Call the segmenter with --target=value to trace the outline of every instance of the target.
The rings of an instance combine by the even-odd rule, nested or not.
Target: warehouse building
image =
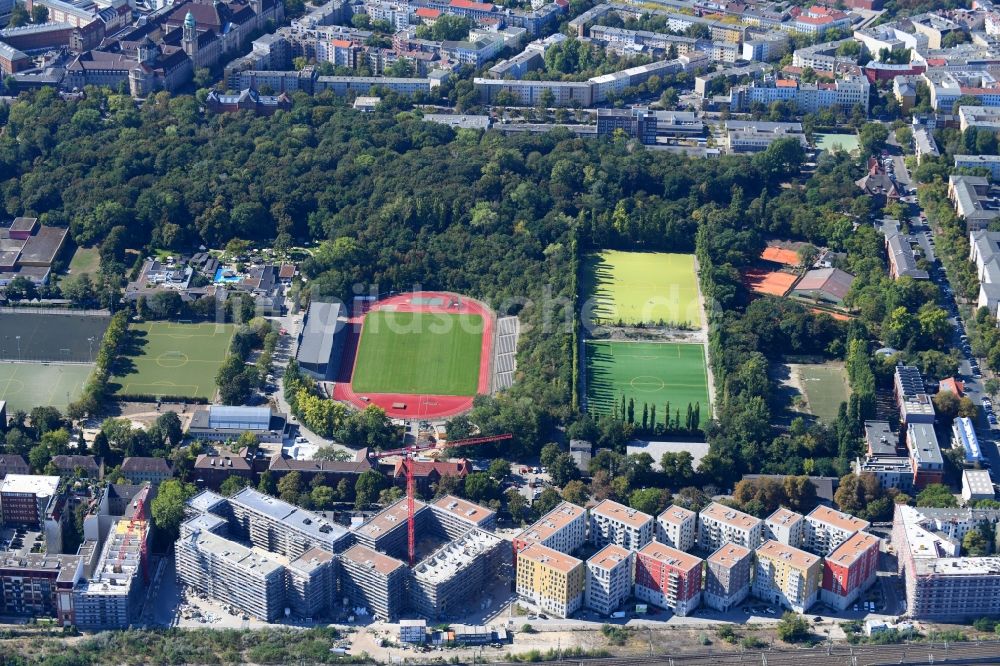
[[[308,307],[300,334],[296,356],[300,369],[313,378],[322,381],[332,379],[339,369],[345,339],[346,319],[343,315],[341,303],[312,301]]]

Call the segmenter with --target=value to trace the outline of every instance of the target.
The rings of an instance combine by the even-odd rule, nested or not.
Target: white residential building
[[[808,551],[818,555],[825,556],[832,552],[856,533],[869,527],[870,523],[860,519],[824,506],[819,506],[806,516],[806,521],[803,548]]]
[[[657,540],[671,547],[687,552],[694,548],[697,531],[697,515],[694,511],[672,504],[657,517],[656,532]]]
[[[620,607],[632,593],[633,553],[615,544],[609,544],[586,561],[587,573],[585,593],[585,606],[590,609],[603,615],[609,615]]]
[[[652,516],[613,501],[605,499],[590,511],[590,540],[596,547],[602,547],[610,543],[618,545],[630,550],[639,550],[654,539],[654,520]]]
[[[750,515],[718,503],[713,502],[702,510],[699,516],[698,546],[708,552],[713,552],[726,543],[734,543],[748,548],[752,550],[757,548],[762,541],[763,521]]]
[[[765,540],[773,540],[797,548],[802,546],[805,528],[805,520],[802,514],[781,507],[765,519],[763,532]]]
[[[587,526],[587,515],[583,508],[568,502],[562,502],[513,539],[514,550],[519,551],[530,543],[537,543],[562,553],[571,554],[583,546],[586,540]]]

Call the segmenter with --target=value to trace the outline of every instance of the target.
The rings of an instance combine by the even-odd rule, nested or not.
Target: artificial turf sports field
[[[693,329],[702,325],[694,255],[652,252],[628,252],[609,250],[589,255],[584,259],[582,281],[583,294],[592,300],[591,318],[595,323],[614,325],[620,321],[626,325],[663,322],[669,325],[683,325]]]
[[[216,391],[215,377],[227,354],[235,328],[232,324],[154,322],[131,325],[126,358],[118,360],[114,383],[120,385],[116,392],[121,395],[146,395],[171,396],[212,399]]]
[[[94,366],[89,364],[31,363],[0,363],[0,401],[6,401],[8,415],[19,410],[27,411],[38,406],[51,406],[64,411],[69,403],[78,398]]]
[[[657,407],[657,421],[662,423],[666,404],[670,402],[670,411],[675,412],[679,407],[683,419],[688,404],[700,403],[701,424],[706,424],[711,417],[708,390],[708,383],[703,344],[595,341],[591,340],[586,345],[588,408],[595,414],[610,413],[621,401],[623,394],[626,400],[633,399],[640,413],[644,402]]]
[[[367,313],[364,321],[351,384],[356,393],[379,393],[474,396],[478,387],[482,348],[483,320],[480,315],[379,311]]]

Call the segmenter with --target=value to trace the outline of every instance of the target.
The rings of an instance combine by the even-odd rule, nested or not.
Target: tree
[[[180,418],[174,411],[169,411],[156,418],[155,425],[162,434],[166,442],[174,446],[180,445],[183,439],[183,430]]]
[[[933,396],[932,401],[934,405],[935,411],[944,422],[949,423],[957,416],[960,405],[960,399],[956,394],[950,391],[940,391]]]
[[[539,496],[534,501],[532,505],[532,509],[536,517],[540,517],[554,508],[562,501],[560,494],[553,488],[545,488]]]
[[[885,146],[889,131],[887,126],[880,122],[869,122],[862,127],[858,134],[860,147],[863,155],[872,155],[880,152]]]
[[[257,489],[260,492],[269,495],[275,495],[277,491],[276,485],[270,470],[265,470],[260,477]]]
[[[191,484],[186,484],[177,479],[168,479],[160,484],[157,494],[153,499],[150,508],[154,524],[158,530],[162,531],[168,541],[175,541],[179,530],[179,526],[184,517],[184,509],[186,501],[196,492],[196,488]]]
[[[283,476],[277,483],[277,490],[280,498],[284,501],[291,503],[296,503],[298,497],[302,490],[301,474],[297,470]]]
[[[37,5],[37,4],[32,7],[31,14],[32,23],[41,24],[47,22],[49,13],[48,8],[42,5]]]
[[[948,508],[957,507],[957,502],[955,497],[947,486],[940,484],[929,484],[916,496],[916,506],[921,507]]]
[[[260,447],[260,438],[255,432],[246,431],[241,433],[236,443],[237,452],[242,451],[245,447],[249,456],[255,456]]]
[[[488,473],[482,472],[474,472],[467,475],[464,482],[465,496],[472,501],[479,503],[485,503],[492,499],[499,497],[500,491],[498,484]]]
[[[367,470],[359,476],[355,484],[355,507],[359,510],[364,510],[369,508],[375,502],[379,495],[380,490],[384,487],[385,479],[380,473],[374,470]]]
[[[569,453],[559,453],[550,463],[547,467],[548,472],[551,477],[554,484],[560,487],[564,486],[571,481],[579,478],[580,473],[575,461]]]
[[[38,297],[38,292],[33,282],[22,276],[18,276],[9,282],[5,289],[6,298],[12,301],[25,300],[32,300]]]
[[[566,501],[570,502],[579,506],[585,506],[588,499],[588,494],[585,484],[579,480],[573,480],[566,484],[562,492],[562,498]]]
[[[488,470],[489,476],[498,481],[502,481],[510,475],[511,471],[511,464],[506,460],[498,458],[491,461]]]
[[[312,489],[310,494],[313,506],[317,510],[325,510],[332,506],[334,502],[334,489],[326,485],[318,485]]]
[[[681,451],[679,452],[665,452],[661,457],[660,465],[666,478],[667,485],[673,488],[678,488],[686,486],[694,479],[695,473],[693,467],[693,457],[691,453],[687,451]]]
[[[808,621],[800,615],[791,611],[787,611],[783,615],[777,626],[777,635],[783,641],[789,643],[795,643],[807,640],[810,634]]]
[[[350,451],[332,446],[324,446],[318,448],[316,452],[313,456],[314,460],[334,461],[345,462],[352,461],[355,457]]]
[[[519,524],[524,522],[527,517],[529,508],[526,500],[523,495],[519,492],[517,488],[511,488],[506,491],[505,495],[507,502],[508,511],[511,515],[513,521]]]
[[[381,506],[389,506],[403,497],[404,493],[402,489],[396,486],[391,486],[380,491],[378,501]]]
[[[25,6],[17,2],[15,2],[11,11],[9,22],[9,27],[20,27],[25,25],[30,21],[30,16]]]
[[[628,497],[628,503],[630,507],[639,511],[655,516],[662,512],[669,503],[671,496],[666,490],[653,488],[634,490]]]
[[[981,557],[988,554],[989,545],[983,533],[978,529],[972,529],[967,532],[963,538],[962,544],[963,554],[969,557]]]
[[[231,475],[224,480],[220,486],[220,493],[225,496],[232,496],[244,488],[251,485],[250,480],[245,477],[236,475]]]
[[[540,462],[541,466],[548,468],[559,454],[562,452],[558,444],[553,443],[549,443],[544,445],[540,453]]]

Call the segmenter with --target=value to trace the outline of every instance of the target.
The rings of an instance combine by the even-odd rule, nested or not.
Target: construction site
[[[373,458],[399,457],[406,479],[406,496],[351,529],[249,487],[228,498],[207,490],[188,500],[176,547],[177,578],[180,584],[238,609],[244,614],[269,622],[281,616],[364,616],[393,621],[408,611],[436,621],[464,609],[464,603],[502,576],[509,576],[511,543],[494,534],[495,511],[449,494],[428,504],[415,499],[413,459],[420,452],[432,449],[434,445],[379,452]],[[450,442],[451,449],[510,438],[510,434]]]

